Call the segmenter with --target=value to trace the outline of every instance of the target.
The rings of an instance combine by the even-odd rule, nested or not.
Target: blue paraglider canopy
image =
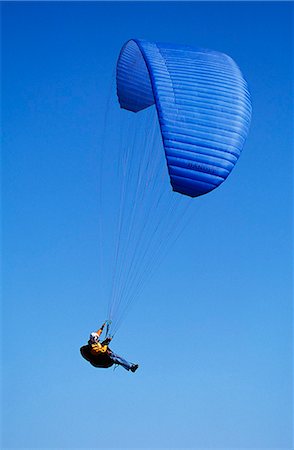
[[[119,102],[122,108],[135,112],[145,109],[155,103],[157,111],[171,184],[174,191],[193,197],[208,193],[220,185],[229,175],[240,155],[247,135],[251,116],[251,105],[247,85],[237,65],[229,56],[215,51],[178,45],[155,43],[134,39],[127,42],[122,48],[117,65],[117,91]]]

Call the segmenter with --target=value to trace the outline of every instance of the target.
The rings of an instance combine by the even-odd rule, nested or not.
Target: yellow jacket
[[[99,342],[95,343],[91,343],[90,346],[90,352],[94,355],[101,352],[101,353],[105,353],[107,350],[108,345],[103,345]]]
[[[108,347],[107,342],[106,344],[98,342],[93,343],[89,342],[90,350],[90,352],[94,355],[96,355],[98,353],[104,353],[106,352]],[[101,333],[102,334],[105,324],[103,324],[101,328],[98,330],[97,331],[98,336],[100,337]],[[109,343],[109,340],[108,341]]]

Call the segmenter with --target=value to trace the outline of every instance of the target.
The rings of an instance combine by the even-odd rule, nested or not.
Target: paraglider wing
[[[210,50],[149,42],[135,39],[127,42],[122,48],[117,65],[117,94],[121,108],[137,112],[154,104],[156,105],[171,184],[174,191],[193,197],[208,193],[221,184],[229,175],[240,155],[247,135],[251,116],[251,105],[247,85],[236,63],[228,55]]]

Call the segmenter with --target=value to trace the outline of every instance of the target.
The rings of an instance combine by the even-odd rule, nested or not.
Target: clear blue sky
[[[3,164],[3,224],[2,383],[3,448],[161,449],[166,448],[217,449],[288,449],[292,448],[292,256],[291,252],[293,105],[293,45],[291,39],[293,28],[293,3],[197,3],[69,3],[8,2],[2,4],[3,24],[2,62]],[[116,340],[115,350],[141,365],[136,375],[122,370],[96,370],[82,360],[78,352],[89,332],[100,321],[98,296],[100,285],[98,266],[97,151],[103,118],[105,97],[121,45],[131,37],[204,47],[225,52],[236,60],[248,81],[252,96],[253,112],[252,126],[244,151],[233,173],[220,189],[197,200],[197,219],[189,225],[144,291],[139,303],[135,305]]]

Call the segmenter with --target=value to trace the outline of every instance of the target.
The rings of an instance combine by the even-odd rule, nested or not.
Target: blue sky
[[[108,3],[2,2],[2,21],[3,217],[2,392],[3,448],[105,448],[278,449],[292,449],[292,246],[293,48],[293,3],[271,2]],[[252,97],[253,113],[251,129],[241,158],[230,177],[218,190],[195,201],[195,215],[133,307],[113,345],[116,351],[141,365],[134,375],[121,370],[96,371],[79,356],[79,347],[100,321],[105,299],[100,298],[97,187],[97,155],[105,112],[106,97],[121,46],[132,37],[204,47],[225,52],[236,60],[248,82]]]

